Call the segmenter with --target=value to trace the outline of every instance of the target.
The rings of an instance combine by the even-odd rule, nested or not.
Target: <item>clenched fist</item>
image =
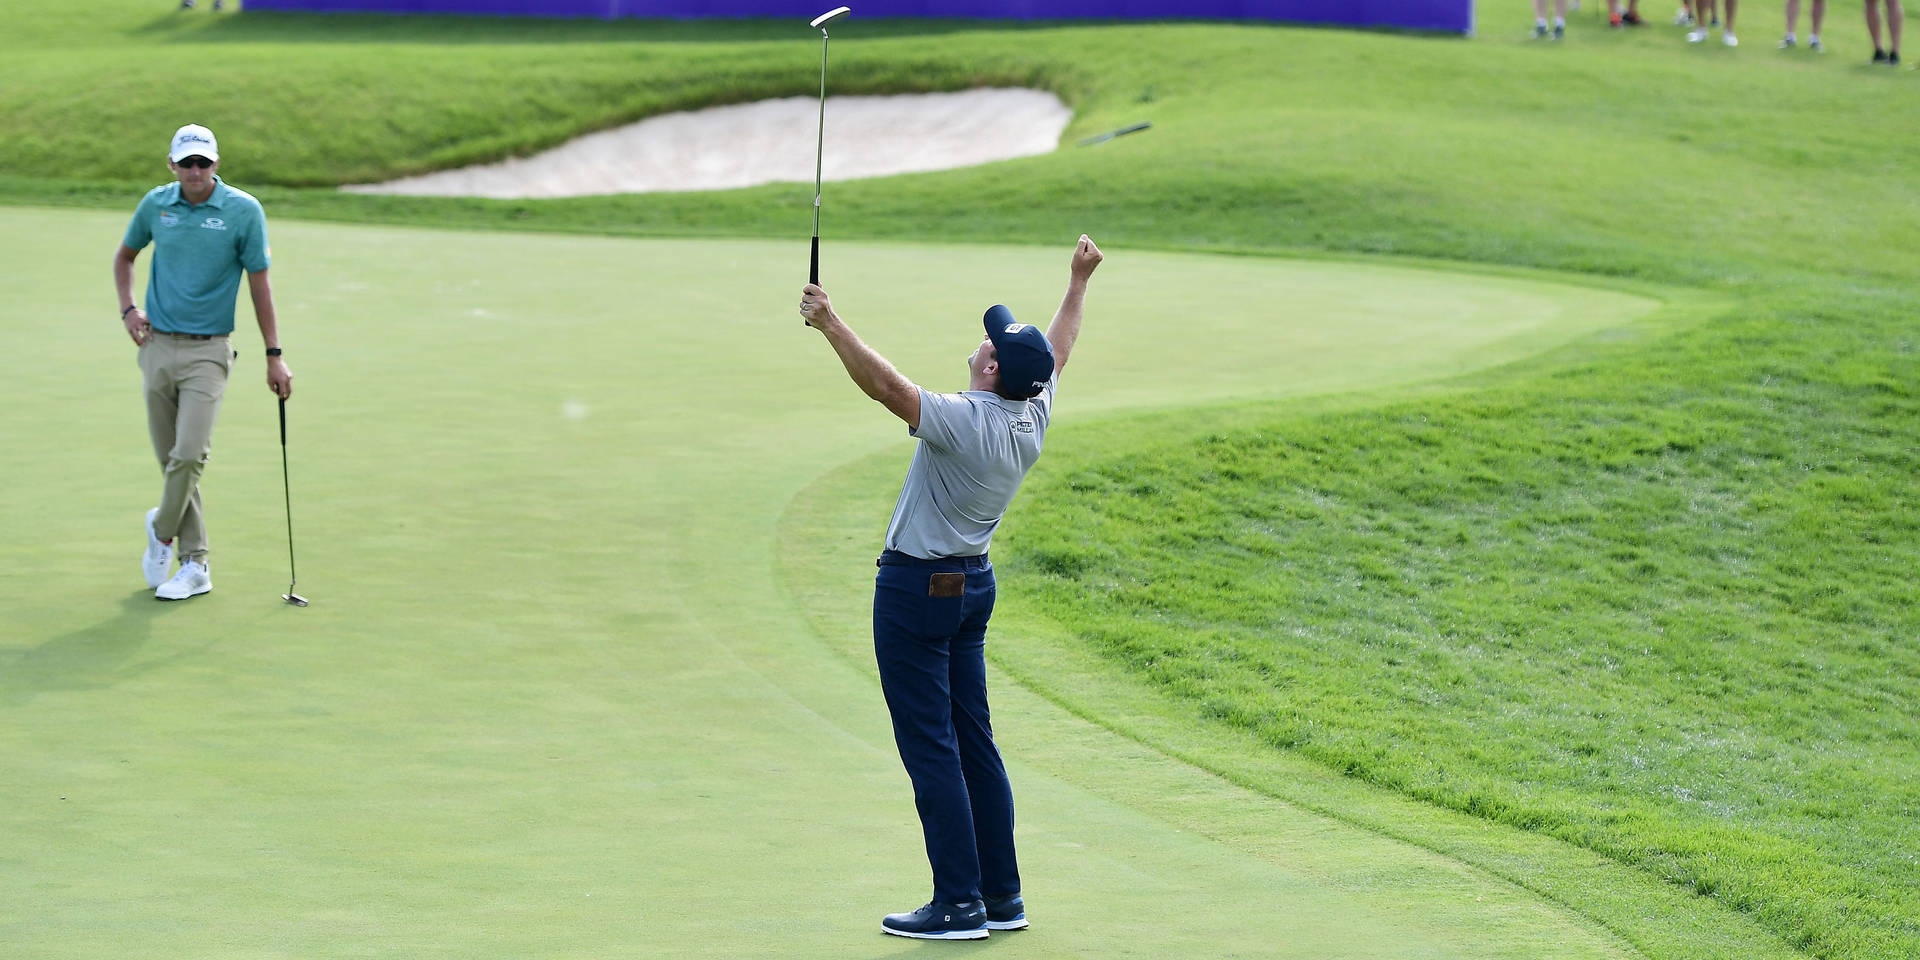
[[[1079,239],[1070,265],[1073,277],[1082,280],[1088,279],[1103,259],[1103,254],[1088,235],[1082,234]]]

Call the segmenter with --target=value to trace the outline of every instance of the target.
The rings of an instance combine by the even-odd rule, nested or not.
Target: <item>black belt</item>
[[[887,549],[876,560],[876,567],[891,565],[946,567],[977,571],[987,569],[991,565],[987,554],[972,556],[959,556],[930,559],[919,558],[899,551]]]
[[[151,331],[157,335],[162,335],[176,339],[200,341],[209,341],[215,339],[225,338],[228,334],[216,334],[212,335],[181,333],[155,329]]]

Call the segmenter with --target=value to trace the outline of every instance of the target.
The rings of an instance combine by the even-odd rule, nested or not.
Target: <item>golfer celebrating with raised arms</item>
[[[1017,321],[1002,304],[985,311],[985,339],[968,359],[969,388],[961,393],[937,394],[912,383],[864,342],[836,314],[825,290],[811,283],[802,288],[801,314],[826,337],[856,385],[906,423],[917,444],[879,556],[872,616],[875,654],[899,752],[913,786],[934,881],[933,900],[916,911],[884,917],[885,933],[924,939],[975,939],[1028,926],[1015,855],[1012,793],[990,728],[983,645],[997,590],[988,552],[990,539],[1022,481],[1040,455],[1059,379],[1080,331],[1086,286],[1103,254],[1084,234],[1072,255],[1067,292],[1047,331]]]
[[[269,253],[265,218],[259,201],[218,178],[219,156],[214,134],[202,125],[188,124],[173,134],[167,164],[178,181],[155,188],[140,201],[112,263],[122,321],[139,354],[151,441],[165,478],[159,506],[147,512],[143,574],[159,599],[178,600],[209,592],[208,541],[198,483],[210,453],[212,431],[235,358],[231,345],[237,291],[244,271],[267,356],[266,377],[269,388],[283,400],[291,395],[291,374],[282,359],[268,271]],[[132,291],[133,267],[141,249],[154,244],[145,309],[135,304]],[[167,573],[175,556],[181,564],[171,579]]]

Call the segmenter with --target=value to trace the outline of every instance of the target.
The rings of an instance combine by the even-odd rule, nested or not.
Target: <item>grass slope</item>
[[[1920,368],[1908,335],[1858,318],[1913,310],[1916,299],[1886,296],[1779,309],[1677,336],[1661,350],[1503,390],[1307,420],[1280,410],[1252,411],[1196,439],[1175,429],[1113,437],[1053,464],[1002,547],[1003,568],[1043,583],[1033,604],[1115,662],[1209,717],[1348,774],[1437,804],[1575,842],[1747,911],[1819,956],[1908,956],[1920,940],[1909,837],[1920,831],[1920,731],[1908,706],[1920,689],[1910,571],[1920,562],[1920,461]]]
[[[1052,241],[1082,228],[1124,247],[1396,253],[1694,284],[1740,300],[1738,309],[1654,348],[1632,346],[1590,366],[1484,395],[1306,420],[1272,408],[1251,410],[1199,443],[1170,428],[1111,439],[1134,463],[1054,454],[1023,506],[1103,532],[1091,542],[1008,539],[1013,563],[1060,578],[1042,609],[1074,624],[1103,622],[1087,591],[1137,605],[1187,629],[1105,623],[1086,642],[1202,716],[1415,796],[1568,838],[1728,903],[1821,957],[1920,955],[1920,902],[1899,837],[1912,834],[1914,765],[1897,706],[1920,691],[1901,641],[1914,631],[1902,585],[1913,560],[1913,260],[1920,247],[1920,195],[1903,187],[1920,93],[1909,72],[1866,68],[1862,27],[1837,9],[1822,60],[1764,47],[1775,4],[1747,4],[1743,48],[1688,48],[1665,27],[1609,35],[1584,13],[1564,46],[1525,43],[1525,13],[1485,3],[1478,42],[1249,26],[874,24],[836,44],[836,90],[924,89],[1018,80],[1058,89],[1078,110],[1068,137],[1151,118],[1152,133],[977,170],[834,186],[825,223],[831,237]],[[222,133],[230,175],[286,216],[573,231],[792,236],[807,220],[804,189],[526,203],[348,197],[311,186],[530,149],[657,109],[804,91],[809,48],[774,24],[504,24],[278,17],[185,20],[127,0],[69,14],[12,2],[0,117],[16,135],[0,148],[0,201],[125,206],[160,174],[157,146],[187,110]],[[217,52],[220,82],[203,97],[125,69],[160,52]],[[1138,551],[1155,587],[1128,586],[1112,558]],[[1255,593],[1243,610],[1215,605],[1222,583]],[[1209,536],[1165,537],[1169,517]]]
[[[847,93],[1023,82],[1059,91],[1077,111],[1065,140],[1149,118],[1154,130],[1103,145],[965,171],[833,185],[822,225],[828,236],[1031,241],[1086,228],[1123,247],[1360,250],[1740,285],[1779,248],[1807,268],[1898,274],[1920,238],[1920,195],[1887,188],[1915,134],[1889,119],[1913,113],[1920,86],[1860,64],[1863,28],[1836,12],[1824,60],[1757,49],[1691,49],[1664,27],[1619,34],[1581,29],[1562,47],[1523,43],[1525,18],[1491,4],[1480,14],[1487,42],[1214,24],[1033,26],[875,21],[850,25],[835,45],[834,88]],[[817,81],[817,49],[776,23],[540,23],[278,15],[174,16],[140,0],[111,0],[80,25],[11,0],[10,77],[0,96],[0,122],[21,133],[0,147],[0,199],[124,207],[126,194],[165,177],[159,147],[183,115],[207,122],[224,138],[226,174],[288,216],[469,226],[674,234],[789,235],[810,222],[810,189],[792,184],[725,192],[526,202],[352,196],[282,187],[346,182],[525,152],[661,109],[807,93]],[[191,96],[123,70],[125,60],[178,49],[217,53],[218,89]],[[1774,4],[1750,4],[1753,25],[1776,17]]]

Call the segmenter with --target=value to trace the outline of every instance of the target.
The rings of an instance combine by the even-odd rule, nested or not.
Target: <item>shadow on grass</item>
[[[0,652],[0,707],[15,706],[29,702],[40,693],[52,691],[101,689],[151,669],[155,664],[129,665],[151,637],[153,621],[179,605],[157,601],[150,590],[142,589],[122,599],[120,613],[95,625],[49,639],[39,646],[15,652]]]

